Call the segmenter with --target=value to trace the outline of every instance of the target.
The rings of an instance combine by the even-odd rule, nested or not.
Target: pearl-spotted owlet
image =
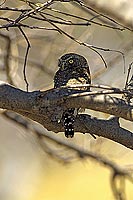
[[[82,56],[78,54],[73,53],[69,53],[64,55],[59,58],[58,62],[58,66],[59,68],[54,77],[54,88],[59,88],[62,86],[69,86],[75,84],[90,84],[91,82],[91,80],[89,66],[86,59]],[[70,108],[65,110],[62,116],[63,126],[64,126],[65,134],[66,137],[71,137],[71,139],[74,135],[74,126],[75,112],[76,108]],[[90,88],[88,87],[79,87],[78,90],[83,90],[90,91]]]

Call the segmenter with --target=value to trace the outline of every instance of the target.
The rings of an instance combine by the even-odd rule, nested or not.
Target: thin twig
[[[119,23],[115,20],[101,13],[100,13],[92,8],[93,7],[90,7],[84,4],[84,2],[80,0],[76,0],[74,1],[80,5],[80,6],[92,11],[97,14],[99,14],[103,17],[116,24],[122,27],[131,31],[133,30],[128,27],[124,26],[123,25]]]
[[[65,140],[61,139],[58,137],[54,135],[47,134],[46,131],[44,132],[41,131],[36,127],[32,125],[31,127],[31,123],[19,115],[14,113],[5,111],[1,114],[11,120],[20,125],[24,128],[35,132],[39,137],[45,138],[51,141],[60,145],[68,148],[72,150],[77,153],[77,155],[81,158],[89,157],[90,158],[93,160],[97,161],[101,164],[108,167],[117,173],[117,174],[127,176],[128,179],[129,177],[129,180],[133,181],[133,180],[127,171],[118,166],[114,163],[107,159],[102,156],[92,152],[84,150],[77,146],[73,144],[69,143]]]
[[[92,45],[91,45],[87,43],[85,43],[77,39],[60,28],[52,22],[50,21],[52,20],[47,19],[41,12],[40,14],[41,16],[53,26],[56,28],[62,33],[74,41],[79,44],[87,47],[99,55],[105,66],[107,69],[107,64],[105,60],[101,54],[95,49],[97,49],[101,51],[110,51],[118,53],[122,55],[124,66],[124,72],[125,70],[125,57],[124,53],[118,50],[116,50],[105,48],[99,47]]]
[[[32,10],[30,9],[23,9],[15,8],[5,7],[1,7],[0,10],[2,11],[3,10],[7,11],[20,12],[27,12]]]
[[[48,9],[47,7],[47,9],[57,13],[59,13],[63,15],[69,16],[74,18],[86,21],[89,23],[91,23],[101,26],[109,28],[118,30],[122,31],[126,29],[124,28],[116,27],[105,24],[102,24],[98,22],[93,21],[93,19],[97,18],[102,15],[100,14],[98,14],[93,17],[90,19],[89,20],[86,18],[78,16],[68,13],[58,10],[54,9],[49,7]]]
[[[59,21],[48,18],[46,18],[47,20],[45,21],[52,21],[50,22],[55,23],[63,25],[72,25],[85,26],[91,25],[91,24],[87,22],[88,23],[75,23],[71,21],[65,21],[67,22],[63,21]],[[30,17],[36,19],[36,20],[40,20],[40,21],[44,20],[45,15],[44,17],[45,14],[45,12],[43,15],[43,18],[38,17],[33,15],[29,15]]]
[[[52,22],[48,20],[45,16],[40,13],[41,16],[53,26],[59,30],[59,32],[65,35],[69,38],[76,42],[77,43],[81,45],[85,46],[93,51],[99,55],[105,66],[107,69],[107,64],[105,60],[101,54],[96,50],[94,45],[90,45],[79,40],[74,37],[63,30],[56,25]]]
[[[49,147],[46,143],[46,140],[49,140],[54,143],[64,147],[76,153],[78,158],[83,159],[88,158],[99,163],[100,164],[111,169],[111,177],[110,181],[113,193],[116,198],[117,199],[121,200],[125,200],[125,183],[124,185],[125,178],[132,182],[133,182],[133,179],[131,175],[128,171],[129,170],[124,169],[117,165],[115,163],[104,157],[99,154],[94,153],[90,151],[85,150],[82,148],[73,144],[71,144],[67,142],[66,141],[56,137],[56,136],[48,134],[45,132],[43,132],[36,128],[38,127],[31,126],[29,122],[21,117],[21,116],[14,114],[15,115],[10,115],[10,112],[4,112],[2,115],[7,118],[11,120],[24,128],[29,131],[32,131],[37,136],[39,140],[39,144],[41,145],[42,150],[49,154],[51,156],[59,160],[62,159],[66,164],[66,160],[68,163],[68,158],[67,160],[63,157],[58,154],[57,154],[51,149]],[[116,186],[118,185],[116,183],[118,179],[120,182],[120,187]],[[45,143],[41,143],[43,142],[43,138],[45,138]],[[73,160],[73,157],[69,157],[69,159]]]
[[[10,60],[10,55],[11,51],[10,53],[11,49],[11,40],[9,36],[3,33],[0,33],[0,37],[1,36],[6,39],[7,43],[6,52],[5,62],[6,74],[8,82],[9,83],[13,85],[14,85],[14,82],[10,74],[10,62],[9,58]]]
[[[18,27],[20,31],[24,37],[27,43],[26,53],[25,54],[24,65],[23,70],[24,80],[26,84],[26,91],[28,92],[29,83],[28,83],[26,75],[26,69],[27,61],[29,50],[31,46],[27,36],[26,35],[22,28],[20,26]]]
[[[5,4],[6,0],[3,0],[3,1],[0,5],[1,6]]]
[[[110,90],[113,90],[117,92],[121,91],[123,91],[119,89],[119,88],[107,86],[105,85],[91,84],[74,84],[76,85],[63,86],[60,88],[78,88],[82,87],[81,88],[86,87],[90,88],[88,87],[97,88]]]

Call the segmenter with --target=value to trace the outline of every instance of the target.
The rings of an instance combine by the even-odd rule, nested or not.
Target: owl
[[[76,84],[90,84],[91,82],[91,78],[90,73],[89,66],[86,59],[82,56],[78,54],[74,53],[69,53],[60,57],[58,61],[58,69],[54,77],[54,88],[59,88],[63,86],[68,86]],[[66,137],[68,138],[68,137],[72,138],[74,135],[74,127],[75,113],[77,113],[77,108],[70,108],[65,110],[62,116],[62,120]],[[81,90],[85,90],[90,91],[90,88],[88,87],[78,87],[80,88],[76,88],[77,91],[77,89]]]

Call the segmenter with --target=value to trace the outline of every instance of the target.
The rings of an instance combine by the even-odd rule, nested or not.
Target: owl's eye
[[[70,65],[71,64],[74,62],[71,58],[69,61]]]

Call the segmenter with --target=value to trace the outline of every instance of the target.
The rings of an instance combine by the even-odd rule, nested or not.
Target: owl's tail
[[[65,130],[65,135],[68,139],[70,137],[71,139],[74,135],[74,117],[75,119],[74,114],[74,110],[76,109],[72,108],[70,109],[69,109],[66,111],[65,112],[63,115],[63,123]]]

